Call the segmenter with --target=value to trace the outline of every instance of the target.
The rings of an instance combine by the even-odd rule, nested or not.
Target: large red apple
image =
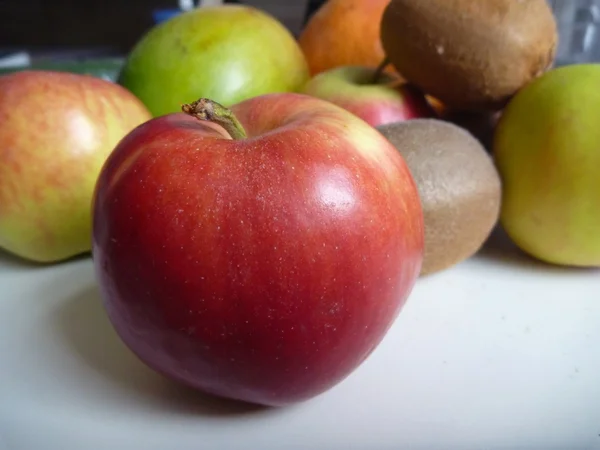
[[[311,78],[302,89],[303,93],[329,101],[350,111],[374,127],[391,123],[418,118],[434,117],[436,114],[424,94],[412,86],[406,83],[397,75],[383,72],[379,74],[376,68],[356,66],[344,66],[322,72]]]
[[[99,176],[93,209],[93,256],[106,310],[120,337],[149,366],[171,378],[213,394],[265,405],[283,405],[308,399],[336,385],[362,363],[383,338],[405,302],[419,273],[423,255],[423,219],[417,188],[402,157],[379,132],[340,107],[309,96],[288,93],[263,95],[233,106],[234,116],[219,105],[205,100],[183,107],[188,114],[176,113],[151,120],[130,133],[115,149]]]

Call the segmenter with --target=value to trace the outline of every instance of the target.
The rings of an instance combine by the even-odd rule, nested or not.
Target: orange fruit
[[[380,38],[380,24],[384,10],[391,0],[328,0],[314,14],[309,20],[299,37],[299,43],[308,62],[311,75],[340,66],[353,65],[372,67],[377,67],[385,57]]]

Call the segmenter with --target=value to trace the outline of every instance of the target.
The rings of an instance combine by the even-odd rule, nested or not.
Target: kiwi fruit
[[[381,24],[381,41],[388,61],[394,65],[405,79],[448,106],[457,109],[472,111],[501,109],[518,90],[550,68],[554,61],[558,39],[556,20],[546,0],[391,0],[384,12]]]
[[[501,204],[501,179],[491,157],[477,139],[461,127],[439,119],[423,118],[382,125],[377,128],[396,148],[405,159],[417,185],[423,209],[425,230],[425,252],[421,276],[444,270],[474,255],[483,245],[498,222]]]

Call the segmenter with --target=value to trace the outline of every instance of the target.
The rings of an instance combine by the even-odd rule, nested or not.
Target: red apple
[[[419,273],[423,256],[423,218],[416,185],[402,157],[378,131],[336,105],[305,95],[286,93],[262,95],[233,106],[234,116],[220,105],[204,100],[183,107],[188,114],[176,113],[153,119],[134,130],[117,146],[99,176],[93,209],[93,251],[95,267],[107,313],[120,337],[147,365],[170,378],[212,394],[265,405],[283,405],[306,400],[331,388],[357,368],[381,341],[408,297]]]
[[[398,75],[383,73],[377,76],[375,68],[352,66],[344,66],[322,72],[313,77],[304,87],[302,92],[309,95],[329,101],[353,113],[374,127],[389,123],[398,122],[415,118],[434,117],[436,114],[423,93],[403,81]]]

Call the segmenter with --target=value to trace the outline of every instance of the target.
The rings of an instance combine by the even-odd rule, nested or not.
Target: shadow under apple
[[[65,301],[56,316],[56,326],[66,345],[91,369],[119,390],[124,390],[137,401],[154,408],[177,414],[195,414],[207,416],[229,416],[253,413],[268,412],[271,408],[221,398],[205,394],[171,381],[147,367],[130,351],[115,332],[102,306],[99,290],[96,286],[91,286],[79,295]]]
[[[36,266],[36,264],[28,262],[5,250],[0,247],[0,265],[11,268],[17,269],[24,268],[30,266]]]
[[[0,247],[0,265],[6,267],[13,269],[29,269],[46,268],[70,263],[88,259],[92,257],[89,251],[77,254],[59,261],[49,262],[39,262],[27,259],[16,255]]]

